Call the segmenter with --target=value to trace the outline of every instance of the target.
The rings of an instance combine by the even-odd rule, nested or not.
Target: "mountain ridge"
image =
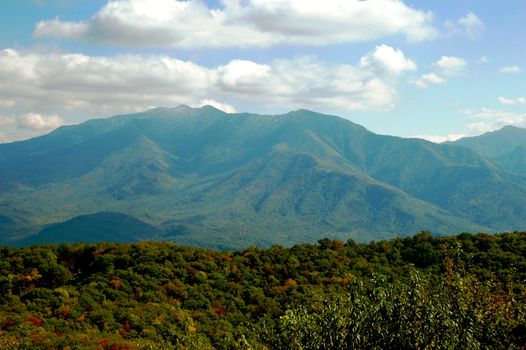
[[[0,214],[15,222],[18,229],[1,236],[5,243],[39,232],[44,226],[67,221],[77,216],[104,211],[120,213],[131,216],[166,233],[163,238],[178,243],[230,249],[254,244],[264,246],[315,241],[322,237],[351,238],[360,241],[412,234],[421,230],[433,230],[441,234],[474,231],[514,230],[526,225],[526,181],[522,176],[509,173],[493,161],[465,147],[454,145],[438,145],[423,140],[377,135],[359,125],[336,116],[329,116],[306,110],[299,110],[276,116],[268,116],[246,113],[228,114],[209,106],[201,108],[182,107],[159,108],[139,113],[92,120],[75,126],[62,127],[47,135],[19,143],[0,145]],[[169,232],[190,232],[170,236]]]
[[[456,141],[449,143],[451,144],[463,146],[471,149],[478,153],[483,155],[489,158],[503,169],[509,172],[521,174],[526,174],[526,159],[525,155],[526,143],[526,129],[509,125],[498,130],[486,133],[478,136],[462,138]]]

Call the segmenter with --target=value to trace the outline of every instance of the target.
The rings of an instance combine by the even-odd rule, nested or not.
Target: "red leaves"
[[[104,345],[108,344],[111,340],[108,338],[103,338],[98,341],[98,342],[100,345]]]
[[[13,321],[9,320],[5,321],[4,321],[0,324],[1,328],[6,329],[17,325],[17,323]]]
[[[37,327],[41,327],[43,324],[43,322],[33,317],[28,318],[25,322],[28,323],[30,323]]]
[[[120,334],[122,338],[126,338],[127,333],[132,329],[132,328],[128,321],[125,321],[122,327],[119,331],[119,335]]]
[[[218,316],[223,316],[226,312],[225,308],[224,308],[220,306],[216,307],[214,307],[213,310]]]

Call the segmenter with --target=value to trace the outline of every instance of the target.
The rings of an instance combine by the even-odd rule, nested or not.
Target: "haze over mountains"
[[[440,235],[462,232],[518,230],[526,227],[526,130],[508,127],[497,132],[448,144],[436,144],[422,140],[377,135],[350,121],[305,110],[299,110],[282,115],[228,114],[209,106],[197,109],[181,106],[174,108],[159,108],[136,114],[88,121],[79,125],[62,127],[45,136],[26,141],[0,145],[0,244],[24,244],[41,242],[104,241],[170,240],[182,244],[228,249],[257,245],[286,244],[315,241],[325,237],[363,241],[413,234],[421,230],[429,230]]]

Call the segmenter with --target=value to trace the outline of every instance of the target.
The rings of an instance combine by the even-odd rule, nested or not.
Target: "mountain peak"
[[[519,127],[511,125],[507,125],[496,131],[494,132],[508,132],[510,131],[515,132],[522,132],[526,131],[526,129],[524,128]]]
[[[526,129],[510,125],[508,125],[498,130],[489,132],[478,136],[463,138],[451,143],[454,144],[464,146],[472,149],[485,156],[492,157],[501,156],[512,151],[519,146],[526,145]]]
[[[431,228],[437,233],[515,229],[526,224],[526,186],[510,180],[490,161],[463,147],[451,147],[374,134],[346,119],[302,109],[279,115],[235,114],[231,117],[213,106],[193,107],[183,105],[169,108],[158,108],[140,113],[90,121],[63,129],[59,132],[11,146],[0,145],[0,205],[0,225],[0,243],[41,231],[64,220],[70,221],[53,229],[88,236],[83,228],[105,232],[140,224],[130,219],[120,226],[121,216],[104,214],[86,217],[89,213],[108,211],[122,213],[145,223],[144,231],[182,244],[229,248],[239,248],[252,244],[263,246],[313,241],[325,236],[341,239],[376,239],[405,234]],[[58,236],[38,235],[43,240]],[[127,237],[121,235],[114,238],[124,241]]]

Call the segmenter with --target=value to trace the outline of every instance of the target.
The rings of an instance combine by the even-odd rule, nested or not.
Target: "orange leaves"
[[[120,279],[112,279],[111,282],[114,288],[116,289],[120,289],[122,285],[122,283]]]
[[[292,287],[296,287],[298,283],[297,282],[297,281],[291,278],[290,278],[285,281],[284,286],[288,288]]]

